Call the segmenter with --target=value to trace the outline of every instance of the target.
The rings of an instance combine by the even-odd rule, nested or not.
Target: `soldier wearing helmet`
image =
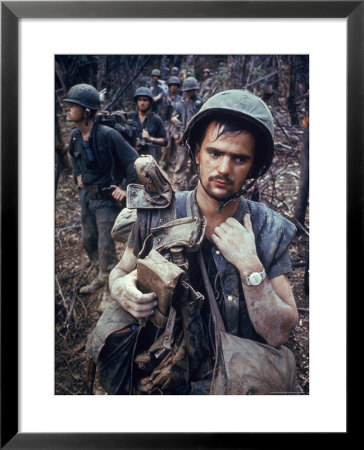
[[[153,94],[148,87],[140,87],[136,89],[134,96],[134,100],[136,104],[136,111],[127,116],[133,121],[136,131],[137,136],[136,149],[140,154],[151,154],[158,163],[161,155],[161,147],[167,145],[168,142],[163,122],[160,116],[156,114],[152,111],[152,106],[154,102],[153,98]]]
[[[176,76],[172,76],[168,79],[167,83],[169,90],[169,96],[174,105],[182,99],[181,95],[179,94],[179,90],[181,86],[181,84],[180,79]]]
[[[114,242],[110,234],[112,226],[126,196],[126,186],[130,183],[135,183],[138,179],[134,166],[134,161],[139,155],[116,130],[95,122],[95,115],[100,106],[99,92],[92,86],[87,84],[79,84],[71,87],[63,101],[67,120],[75,125],[70,137],[69,150],[74,170],[75,181],[79,189],[79,195],[81,202],[81,209],[83,240],[83,244],[89,258],[99,269],[99,275],[91,284],[81,287],[80,294],[90,294],[106,284],[109,272],[117,260]]]
[[[179,81],[180,86],[181,84],[181,80],[179,76],[180,71],[179,71],[178,67],[172,67],[172,69],[170,71],[170,78],[173,77],[177,77]]]
[[[162,101],[162,100],[164,93],[162,86],[161,73],[159,69],[153,69],[151,73],[151,78],[147,84],[147,86],[151,91],[153,96],[152,111],[158,114],[160,114],[160,108]]]
[[[182,100],[182,96],[178,93],[181,86],[180,79],[176,76],[171,76],[167,81],[168,88],[169,90],[168,95],[164,96],[161,108],[162,118],[164,121],[164,126],[167,134],[168,142],[168,146],[162,148],[162,155],[160,160],[160,164],[163,169],[167,169],[170,163],[171,157],[176,146],[176,140],[180,141],[182,135],[180,129],[175,126],[171,121],[172,114],[175,110],[177,104]]]
[[[176,103],[174,111],[172,115],[171,122],[181,133],[183,133],[189,121],[199,110],[202,106],[203,102],[202,98],[197,95],[199,89],[199,85],[196,79],[192,76],[186,78],[182,85],[183,96],[180,102]],[[194,168],[191,167],[189,159],[180,142],[179,142],[172,154],[171,162],[167,170],[170,175],[175,188],[178,190],[184,190],[193,186],[194,182],[193,172]],[[188,171],[188,177],[186,172],[186,171]]]
[[[218,356],[213,335],[218,332],[210,325],[216,315],[211,306],[212,290],[223,325],[218,326],[234,337],[242,338],[252,351],[239,353],[239,361],[244,357],[244,364],[237,366],[232,353],[224,356],[231,359],[225,375],[253,374],[256,389],[245,389],[246,378],[238,382],[240,394],[261,394],[260,386],[269,385],[262,393],[296,392],[294,355],[284,345],[297,321],[297,307],[287,275],[291,270],[289,247],[296,230],[292,223],[268,207],[242,197],[246,180],[254,180],[266,172],[272,162],[274,125],[270,110],[258,97],[244,90],[222,91],[210,98],[189,123],[182,139],[198,165],[199,182],[193,191],[176,193],[176,200],[164,209],[140,206],[124,255],[110,275],[110,287],[115,303],[101,318],[87,346],[89,352],[99,364],[101,383],[110,394],[148,392],[148,382],[160,393],[208,394],[224,387],[213,384]],[[177,318],[170,323],[170,315],[165,330],[156,330],[151,319],[158,305],[155,292],[141,292],[138,287],[136,265],[142,251],[151,246],[174,262],[173,239],[164,254],[168,237],[168,224],[172,229],[187,219],[192,220],[202,219],[205,225],[197,252],[189,247],[187,236],[183,240],[174,234],[185,272],[184,283],[188,282],[193,291],[206,298],[202,306],[193,308],[191,302],[186,310],[180,296],[176,296],[173,313]],[[125,351],[133,335],[139,336],[138,361],[152,362],[148,356],[163,338],[171,342],[170,324],[178,324],[178,314],[182,314],[185,363],[185,373],[181,375],[181,361],[164,339],[163,351],[166,359],[146,379],[147,365],[143,365],[142,380],[138,383],[127,375],[123,378],[109,375],[124,373],[133,362],[130,352]],[[274,353],[283,348],[286,354],[282,360],[275,362],[257,351],[257,342]],[[277,369],[286,388],[278,389],[271,375]],[[157,336],[161,338],[150,347],[147,336]],[[110,316],[120,318],[110,327]],[[137,320],[143,320],[144,329],[137,324]]]
[[[209,96],[213,83],[213,78],[211,77],[211,73],[210,69],[206,68],[203,71],[204,80],[201,84],[199,92],[200,98],[201,96],[205,102]]]

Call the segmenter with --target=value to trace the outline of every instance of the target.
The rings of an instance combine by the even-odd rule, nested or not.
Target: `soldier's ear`
[[[200,164],[200,148],[201,148],[199,144],[195,144],[195,158],[196,164]]]

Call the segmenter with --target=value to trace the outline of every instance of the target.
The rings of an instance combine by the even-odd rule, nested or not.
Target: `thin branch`
[[[281,72],[278,70],[274,72],[272,72],[272,73],[261,78],[253,82],[246,85],[245,88],[247,88],[264,80],[278,74],[279,73]]]
[[[144,63],[139,70],[135,75],[124,88],[120,87],[119,88],[112,98],[111,102],[105,106],[104,110],[109,110],[111,107],[119,98],[128,88],[141,72],[148,62],[152,57],[153,56],[149,56],[147,60]]]
[[[63,304],[67,312],[68,310],[68,309],[63,293],[57,277],[56,275],[55,277],[58,288],[59,293],[62,299]]]

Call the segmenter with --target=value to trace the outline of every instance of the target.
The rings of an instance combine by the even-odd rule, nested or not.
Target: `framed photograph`
[[[251,448],[275,437],[285,440],[284,434],[302,433],[304,439],[312,433],[337,433],[347,438],[347,335],[346,324],[347,302],[361,265],[352,265],[346,251],[362,245],[362,153],[358,149],[363,148],[363,2],[333,1],[252,2],[236,1],[151,1],[72,2],[1,2],[2,63],[1,72],[1,182],[2,242],[1,311],[1,448],[140,448],[148,445],[157,448],[241,448],[242,438],[245,448]],[[277,396],[199,396],[193,399],[182,396],[132,396],[82,395],[54,385],[55,354],[54,303],[54,266],[62,263],[54,255],[55,192],[54,115],[55,55],[255,55],[308,55],[310,62],[310,380],[309,395]],[[75,382],[78,375],[69,370]]]

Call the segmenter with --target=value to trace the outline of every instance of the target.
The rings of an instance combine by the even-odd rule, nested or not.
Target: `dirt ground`
[[[81,295],[77,292],[81,286],[91,281],[97,274],[96,268],[89,263],[81,242],[80,205],[76,188],[70,170],[61,174],[56,192],[55,213],[55,344],[55,392],[59,395],[85,395],[89,364],[85,349],[86,340],[100,316],[97,309],[102,297],[103,289],[92,295]],[[275,139],[276,154],[272,168],[259,183],[262,202],[270,206],[292,221],[300,172],[300,152],[303,130],[300,126],[292,127],[287,126],[278,130]],[[299,312],[299,321],[292,333],[287,345],[295,354],[297,370],[297,380],[303,395],[309,394],[309,301],[308,290],[305,286],[305,274],[308,261],[308,211],[307,209],[305,228],[294,240],[291,249],[291,257],[293,268],[290,278]],[[62,126],[63,137],[67,143],[70,129],[64,122]],[[106,395],[99,385],[96,378],[93,394]],[[118,255],[122,256],[123,248],[122,244],[117,244]],[[280,118],[278,109],[277,117]]]

